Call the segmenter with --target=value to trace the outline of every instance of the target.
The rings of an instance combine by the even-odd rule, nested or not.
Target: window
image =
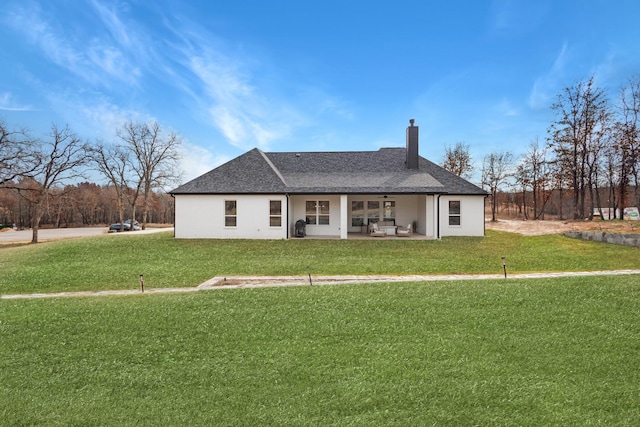
[[[269,219],[270,223],[270,227],[282,227],[282,202],[279,200],[270,200],[270,214]]]
[[[395,223],[395,201],[385,201],[383,202],[384,206],[384,221],[393,221],[394,225]]]
[[[225,203],[225,227],[237,227],[237,202],[234,200],[226,200]]]
[[[306,201],[306,223],[310,225],[329,225],[329,201]]]
[[[352,226],[360,226],[364,225],[364,201],[352,201],[351,210]]]
[[[379,212],[380,208],[379,201],[367,201],[367,214],[368,224],[371,224],[379,221]]]
[[[367,203],[367,208],[366,212],[367,222],[369,224],[377,223],[379,221],[387,221],[395,224],[396,206],[395,201],[387,200],[380,201],[374,200],[368,200]]]
[[[461,226],[461,205],[460,201],[449,201],[449,226]]]

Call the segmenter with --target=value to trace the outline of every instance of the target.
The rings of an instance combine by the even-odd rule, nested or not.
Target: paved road
[[[39,242],[71,238],[85,237],[103,235],[108,235],[108,227],[85,227],[81,228],[39,229],[38,238]],[[30,242],[32,238],[32,230],[30,230],[0,232],[0,244]],[[149,229],[132,232],[114,233],[110,235],[132,235],[145,234],[164,231],[172,231],[174,228],[149,228]]]

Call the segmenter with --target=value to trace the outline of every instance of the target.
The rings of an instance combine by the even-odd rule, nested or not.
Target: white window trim
[[[274,229],[281,229],[283,226],[282,204],[282,200],[277,199],[275,200],[269,200],[269,228]],[[274,202],[280,202],[280,213],[279,215],[275,215],[271,214],[271,203]],[[278,226],[271,225],[271,219],[279,216],[280,220],[280,225]]]
[[[359,227],[363,226],[367,224],[366,209],[366,200],[352,200],[350,206],[351,210],[350,215],[351,219],[350,224],[351,222],[351,227]],[[362,211],[362,216],[353,216],[353,203],[355,202],[359,202],[363,204]],[[360,225],[353,225],[353,222],[354,218],[358,218],[362,220],[362,224]]]
[[[305,201],[305,218],[311,215],[306,213],[306,202],[315,202],[315,224],[306,224],[313,226],[320,226],[327,227],[331,225],[331,212],[329,208],[329,214],[320,214],[320,202],[327,202],[329,207],[331,206],[331,200],[315,199],[309,199]],[[325,224],[320,224],[320,217],[327,217],[329,221]]]
[[[447,223],[449,228],[462,228],[462,200],[458,199],[456,200],[449,200],[447,203],[448,210]],[[457,214],[451,214],[450,211],[450,202],[458,202],[460,207],[459,210],[460,212]],[[459,219],[460,224],[456,225],[451,225],[450,222],[450,218],[452,217],[458,217]]]
[[[224,211],[224,228],[229,229],[236,229],[238,226],[238,217],[237,213],[238,209],[238,205],[237,200],[226,200],[225,198],[223,207]],[[236,211],[235,215],[228,215],[226,212],[226,206],[227,202],[234,202]],[[227,220],[227,218],[233,218],[231,217],[235,218],[235,222],[236,224],[235,226],[231,226],[226,224]]]

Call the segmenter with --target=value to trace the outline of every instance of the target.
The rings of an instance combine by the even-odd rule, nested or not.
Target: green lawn
[[[175,240],[170,232],[136,236],[104,236],[13,247],[0,248],[0,294],[120,289],[137,289],[139,274],[144,274],[147,288],[194,286],[212,277],[222,275],[306,275],[308,267],[312,274],[323,275],[350,274],[392,274],[500,273],[502,269],[500,258],[506,255],[509,272],[563,271],[638,268],[640,249],[576,240],[556,235],[525,237],[510,233],[489,231],[484,238],[444,238],[440,241],[394,240],[316,240],[308,239],[268,241],[244,240]]]
[[[231,426],[296,425],[348,426],[487,425],[539,426],[544,425],[639,425],[640,413],[640,276],[512,280],[221,290],[189,294],[23,300],[0,300],[0,425],[227,425]],[[261,243],[256,244],[259,256],[277,260],[276,251],[287,257],[307,244],[329,250],[316,241],[275,242],[272,257]],[[218,245],[204,242],[173,242],[161,237],[150,240],[175,250],[170,259],[180,258],[179,251]],[[234,263],[229,272],[256,272],[270,263],[261,260]],[[23,248],[26,252],[52,247],[55,254],[86,243],[74,242]],[[482,262],[456,260],[451,267],[432,268],[437,271],[474,264],[479,272]],[[377,256],[382,244],[395,259],[399,245],[374,243]],[[433,249],[450,247],[450,242],[417,243]],[[356,246],[332,241],[339,253]],[[322,272],[340,272],[334,259]],[[283,261],[294,273],[302,261]],[[387,272],[363,270],[367,264],[361,261],[352,272]],[[557,253],[561,239],[547,238]],[[213,270],[225,267],[212,259]],[[243,247],[239,244],[228,248],[234,253]],[[467,240],[467,244],[486,245],[480,241]],[[324,265],[319,255],[314,266]],[[619,251],[619,260],[629,249]]]

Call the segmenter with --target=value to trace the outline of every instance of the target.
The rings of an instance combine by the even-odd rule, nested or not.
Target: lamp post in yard
[[[502,264],[504,273],[504,277],[506,280],[507,276],[506,261],[506,257],[502,256],[504,257],[501,257]]]

